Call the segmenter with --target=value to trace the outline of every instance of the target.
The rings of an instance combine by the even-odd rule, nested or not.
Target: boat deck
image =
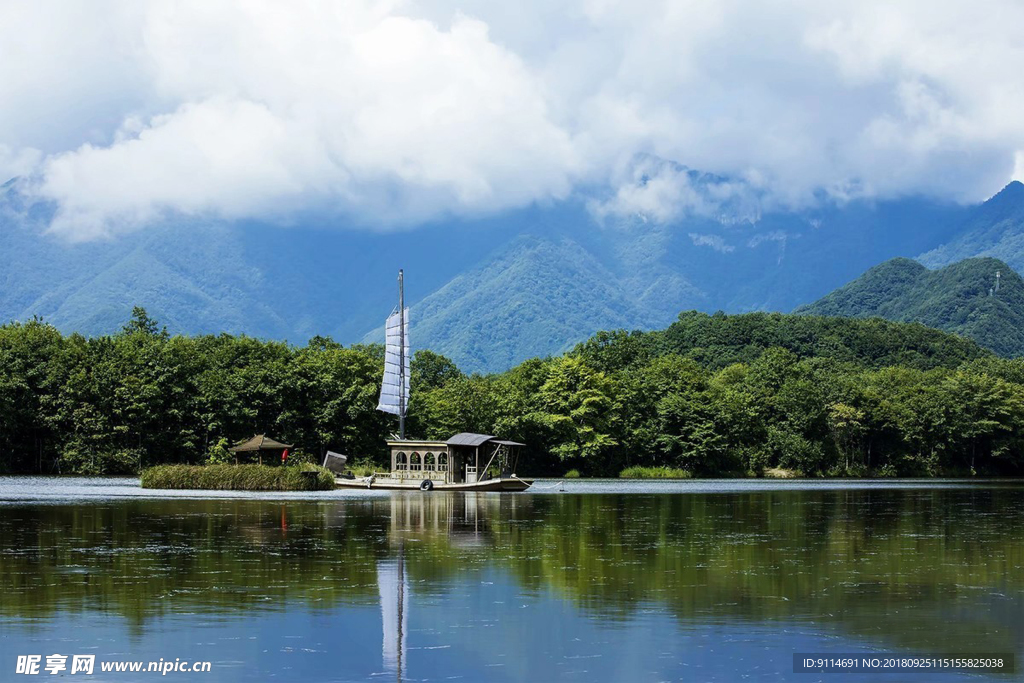
[[[534,480],[513,478],[498,478],[470,483],[454,483],[434,482],[432,491],[484,491],[509,492],[524,491],[532,485]],[[385,477],[367,478],[335,478],[337,488],[365,489],[374,490],[395,490],[414,491],[421,490],[422,481],[397,479]]]

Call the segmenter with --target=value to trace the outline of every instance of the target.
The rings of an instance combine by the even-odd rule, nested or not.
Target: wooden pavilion
[[[264,454],[277,457],[270,458],[271,462],[280,463],[284,451],[292,449],[292,445],[282,443],[266,436],[262,433],[240,442],[227,450],[235,455],[235,464],[239,463],[239,454],[250,454],[255,453],[259,464],[263,464],[263,458]]]

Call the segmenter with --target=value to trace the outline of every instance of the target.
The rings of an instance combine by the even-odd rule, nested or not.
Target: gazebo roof
[[[477,447],[495,438],[494,436],[481,434],[469,433],[461,433],[455,435],[446,441],[449,446],[462,446]]]
[[[460,446],[477,447],[489,442],[506,446],[525,446],[521,443],[502,439],[490,435],[471,433],[461,433],[455,435],[446,441],[447,445],[452,446]]]
[[[282,443],[260,434],[237,444],[227,450],[234,453],[243,452],[252,452],[268,450],[281,450],[293,448],[291,445]]]

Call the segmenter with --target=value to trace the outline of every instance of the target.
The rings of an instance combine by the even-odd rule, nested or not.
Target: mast
[[[399,435],[401,440],[405,440],[405,417],[407,397],[405,395],[405,337],[406,317],[404,303],[404,274],[401,268],[398,275],[400,329],[399,352]]]

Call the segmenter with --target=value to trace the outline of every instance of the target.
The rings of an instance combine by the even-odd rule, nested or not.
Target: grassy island
[[[633,466],[625,469],[620,472],[619,477],[626,479],[688,479],[693,477],[692,473],[687,470],[662,466]]]
[[[282,467],[252,464],[234,465],[217,464],[213,465],[163,465],[151,467],[141,473],[141,484],[142,488],[254,491],[312,491],[331,490],[335,489],[334,476],[325,468],[309,464]]]

